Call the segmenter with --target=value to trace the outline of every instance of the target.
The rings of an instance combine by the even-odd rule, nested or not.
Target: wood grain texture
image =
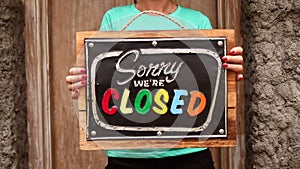
[[[57,0],[49,0],[51,8],[49,10],[51,21],[49,25],[50,33],[50,59],[51,57],[49,70],[50,72],[50,87],[51,95],[50,99],[51,107],[52,144],[52,162],[55,169],[85,168],[100,169],[105,167],[107,158],[104,151],[80,151],[78,141],[78,118],[75,113],[74,104],[65,82],[65,77],[68,73],[68,69],[71,67],[76,66],[75,43],[75,34],[77,31],[88,30],[99,30],[101,20],[105,11],[115,6],[128,4],[132,2],[131,0],[90,0],[86,1],[82,0],[63,1]]]
[[[106,157],[103,151],[79,151],[78,141],[78,120],[74,112],[74,104],[68,91],[64,80],[69,68],[75,66],[75,47],[76,49],[75,33],[79,31],[93,31],[98,30],[104,12],[113,7],[121,5],[126,5],[133,2],[133,0],[90,0],[86,1],[82,0],[63,1],[55,0],[24,0],[26,19],[25,31],[26,37],[26,63],[28,87],[27,91],[28,95],[28,117],[29,159],[31,168],[56,169],[83,168],[100,169],[104,168],[106,161]],[[239,12],[239,4],[237,0],[218,0],[214,1],[208,0],[175,0],[181,5],[201,11],[209,17],[214,28],[233,28],[239,31]],[[238,140],[238,149],[229,149],[227,155],[230,162],[234,161],[234,164],[230,165],[237,169],[243,168],[243,159],[234,157],[243,157],[243,139]],[[220,165],[221,158],[220,149],[212,149],[215,162],[217,168],[227,169]],[[217,2],[227,5],[223,10],[219,10],[220,7]],[[243,118],[238,122],[243,124]],[[227,27],[222,27],[221,22]],[[239,88],[238,93],[241,93]],[[223,156],[227,154],[222,153]]]
[[[176,148],[193,147],[232,147],[236,145],[236,80],[236,76],[234,72],[228,71],[228,78],[227,76],[228,86],[227,90],[228,94],[228,100],[227,98],[228,107],[228,139],[211,139],[207,140],[189,139],[173,140],[169,139],[161,140],[123,140],[95,141],[86,141],[86,133],[84,129],[82,131],[82,126],[86,126],[86,120],[85,113],[81,113],[79,120],[80,120],[80,150],[91,150],[114,149],[123,149],[146,148],[168,148],[172,147]],[[148,32],[140,31],[112,32],[101,32],[97,31],[87,32],[78,32],[76,35],[77,49],[76,47],[77,57],[78,55],[77,64],[80,66],[84,67],[84,57],[82,53],[84,42],[84,38],[130,38],[160,38],[167,37],[180,38],[193,37],[191,38],[200,37],[227,37],[227,53],[233,47],[235,46],[235,37],[234,30],[220,30],[192,30],[170,31],[146,31]],[[81,109],[85,110],[85,100],[84,96],[79,98],[79,103],[84,104],[79,106]]]
[[[48,169],[52,168],[52,147],[51,136],[50,101],[48,98],[50,97],[49,84],[49,33],[48,27],[49,21],[48,4],[48,0],[38,1],[40,0],[28,0],[24,2],[25,8],[25,18],[26,24],[25,28],[26,56],[26,69],[27,91],[27,117],[29,152],[29,164],[30,168],[43,168]]]
[[[244,83],[245,82],[241,81],[237,83],[237,146],[233,148],[227,149],[222,149],[222,156],[219,158],[215,158],[216,162],[219,162],[223,169],[242,169],[246,168],[245,165],[246,156],[245,141],[245,115],[244,104],[245,100],[244,91]],[[237,0],[217,0],[218,12],[218,27],[222,29],[235,29],[236,35],[235,37],[237,46],[242,46],[241,27],[240,21],[241,11],[241,1]],[[228,161],[225,166],[224,161]]]

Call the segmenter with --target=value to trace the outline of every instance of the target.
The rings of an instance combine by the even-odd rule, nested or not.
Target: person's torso
[[[175,12],[167,16],[172,18],[174,20],[171,20],[163,16],[155,15],[144,14],[137,18],[131,23],[132,19],[141,13],[135,6],[136,5],[132,4],[131,5],[116,7],[106,12],[106,14],[104,15],[100,29],[102,31],[118,31],[122,30],[127,25],[126,31],[141,30],[179,30],[183,29],[175,22],[178,22],[182,25],[187,29],[213,29],[208,18],[200,12],[198,11],[183,7],[179,5]],[[207,148],[182,148],[176,149],[170,148],[172,149],[147,149],[125,150],[110,150],[106,151],[108,157],[131,158],[161,158],[182,155],[196,152],[201,151]]]

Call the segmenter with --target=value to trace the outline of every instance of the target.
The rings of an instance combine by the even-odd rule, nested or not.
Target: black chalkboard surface
[[[188,38],[85,38],[84,42],[85,58],[85,63],[88,75],[88,84],[86,92],[87,118],[87,140],[145,139],[194,138],[227,138],[228,133],[227,128],[227,80],[226,71],[222,66],[222,62],[220,58],[226,54],[226,38],[222,37],[208,38]]]

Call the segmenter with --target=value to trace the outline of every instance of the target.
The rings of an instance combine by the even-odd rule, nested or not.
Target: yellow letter
[[[167,106],[166,105],[166,104],[169,100],[169,96],[168,92],[164,89],[159,89],[156,94],[154,98],[155,103],[160,107],[160,109],[156,107],[153,107],[153,109],[157,114],[161,114],[161,115],[166,113],[168,110]],[[161,99],[162,98],[165,103],[162,102]]]

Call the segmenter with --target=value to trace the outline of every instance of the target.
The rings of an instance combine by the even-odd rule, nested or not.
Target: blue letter
[[[170,109],[172,114],[182,114],[182,109],[178,109],[177,107],[179,106],[183,106],[184,104],[183,100],[180,100],[180,98],[183,94],[183,96],[187,96],[188,94],[187,90],[174,90],[174,94],[175,94],[172,102],[171,109]]]

